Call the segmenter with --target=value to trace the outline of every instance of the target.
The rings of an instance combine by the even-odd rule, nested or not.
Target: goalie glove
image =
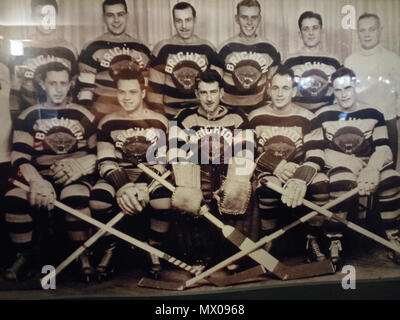
[[[368,166],[361,170],[361,171],[358,177],[357,182],[359,190],[359,195],[362,196],[369,196],[370,194],[375,192],[378,186],[380,179],[380,173],[378,169],[374,167],[370,166]]]
[[[284,183],[288,180],[293,177],[293,175],[299,166],[299,165],[293,162],[287,162],[286,160],[282,160],[275,169],[273,173],[277,178]]]
[[[229,165],[226,178],[222,184],[221,188],[214,192],[214,198],[216,199],[220,213],[225,214],[240,215],[245,214],[251,197],[252,187],[250,180],[255,168],[255,163],[249,159],[241,158],[243,165],[240,165],[239,158],[233,158],[232,164]]]
[[[124,213],[130,215],[138,213],[142,211],[149,201],[149,194],[146,183],[138,183],[136,184],[132,183],[128,183],[123,186],[117,191],[116,196],[116,200],[119,206]]]
[[[301,205],[303,202],[307,189],[307,185],[305,181],[300,179],[290,179],[284,186],[282,196],[282,202],[288,206],[294,208]]]
[[[183,186],[181,187],[177,186],[174,191],[172,195],[171,202],[172,207],[177,210],[182,212],[191,214],[196,216],[201,215],[200,210],[201,203],[203,198],[202,192],[200,188]]]
[[[77,180],[83,176],[93,173],[95,169],[96,156],[92,155],[89,155],[78,159],[72,158],[67,158],[57,161],[50,167],[50,171],[54,180],[54,183],[57,184],[67,185]]]
[[[38,179],[30,181],[29,202],[32,207],[45,208],[50,211],[54,208],[54,203],[56,199],[56,194],[54,189],[52,185],[49,181],[42,179]]]

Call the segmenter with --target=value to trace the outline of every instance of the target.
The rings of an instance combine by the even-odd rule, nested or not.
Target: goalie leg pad
[[[172,196],[171,201],[172,207],[177,210],[195,215],[199,215],[200,208],[203,197],[202,193],[200,188],[188,187],[183,187],[177,186]]]

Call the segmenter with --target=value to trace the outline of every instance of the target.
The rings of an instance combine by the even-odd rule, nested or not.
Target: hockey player
[[[222,43],[219,47],[218,52],[223,64],[221,67],[224,71],[224,94],[222,98],[222,103],[229,106],[236,107],[241,107],[242,110],[247,113],[264,103],[265,93],[268,78],[272,75],[281,61],[280,53],[276,50],[276,45],[270,41],[260,37],[257,32],[261,19],[261,8],[259,2],[255,0],[242,0],[237,5],[237,13],[234,19],[240,28],[240,33]]]
[[[261,236],[269,235],[288,222],[290,214],[289,210],[284,204],[291,208],[297,206],[302,203],[293,197],[293,190],[296,189],[303,197],[309,184],[309,195],[321,205],[328,200],[327,179],[323,174],[317,172],[321,170],[319,164],[314,162],[312,153],[306,146],[309,138],[313,116],[311,112],[293,103],[292,99],[296,96],[296,89],[293,70],[280,66],[272,77],[271,84],[268,90],[272,100],[271,103],[253,111],[249,116],[250,128],[254,129],[258,156],[256,172],[258,183],[256,190],[258,201],[261,223]],[[320,261],[326,259],[320,250],[316,238],[315,219],[313,224],[309,224],[307,232],[307,261]],[[261,179],[266,179],[280,186],[284,186],[285,192],[280,203],[280,195],[264,186],[260,183]],[[275,247],[276,253],[286,255],[281,249]],[[268,244],[265,249],[272,250],[272,245]],[[309,156],[308,161],[304,161],[305,155]]]
[[[303,42],[303,48],[297,52],[289,54],[284,64],[294,71],[298,85],[297,93],[293,100],[293,102],[315,113],[321,107],[333,103],[333,91],[329,84],[329,77],[335,70],[339,68],[341,64],[337,58],[330,54],[322,51],[321,37],[323,28],[321,15],[310,11],[306,11],[301,14],[298,21],[299,30],[299,34]]]
[[[110,78],[109,71],[111,62],[115,57],[123,55],[129,55],[133,57],[143,70],[147,69],[151,52],[145,44],[126,33],[127,24],[129,16],[125,0],[105,0],[102,5],[104,22],[107,29],[107,32],[85,45],[79,57],[79,74],[77,101],[81,104],[89,107],[99,120],[105,115],[120,109],[117,99],[117,94],[113,79]]]
[[[17,280],[27,275],[34,265],[36,246],[35,240],[40,232],[45,230],[38,230],[42,221],[46,219],[47,215],[54,207],[54,203],[56,199],[90,216],[89,201],[91,175],[95,170],[96,157],[94,153],[96,145],[95,127],[93,123],[94,116],[83,107],[68,102],[68,95],[71,85],[71,75],[69,70],[63,63],[53,62],[43,66],[40,70],[40,85],[46,93],[46,102],[28,108],[21,113],[15,124],[11,156],[12,164],[18,172],[16,179],[20,180],[29,185],[29,192],[14,187],[5,194],[5,218],[11,240],[17,252],[17,257],[15,261],[4,273],[5,280]],[[89,225],[66,213],[66,226],[74,247],[78,246],[89,237]],[[86,252],[77,259],[85,280],[89,277],[91,269]]]
[[[137,215],[149,204],[151,209],[149,244],[158,247],[164,244],[169,227],[170,211],[170,191],[158,185],[149,195],[148,186],[153,181],[136,166],[136,161],[151,165],[152,169],[161,175],[165,172],[166,154],[166,135],[168,131],[168,121],[163,115],[148,108],[144,100],[146,94],[145,81],[142,70],[133,57],[127,56],[120,56],[113,59],[110,69],[110,76],[114,79],[117,90],[117,98],[120,105],[120,109],[104,117],[98,125],[98,142],[97,146],[98,154],[98,167],[101,178],[93,188],[90,203],[93,217],[105,223],[121,210],[128,215]],[[97,267],[97,275],[99,280],[106,279],[115,266],[115,250],[117,244],[114,237],[109,235],[103,239],[105,251],[103,257]],[[150,255],[150,276],[157,278],[161,270],[160,262],[156,256]],[[154,159],[147,158],[148,154],[154,154]]]
[[[394,160],[394,164],[396,164],[398,149],[398,130],[396,127],[396,120],[400,115],[400,57],[396,54],[383,47],[380,43],[382,28],[378,15],[366,13],[360,16],[358,20],[358,35],[360,42],[361,50],[352,54],[345,59],[344,65],[354,71],[358,80],[358,84],[356,88],[360,102],[374,106],[379,107],[385,118],[388,130],[389,140],[392,149]]]
[[[216,70],[208,69],[196,78],[195,87],[195,93],[200,102],[199,106],[183,110],[175,117],[176,126],[170,128],[169,161],[172,165],[177,188],[172,197],[172,205],[175,210],[188,214],[181,216],[180,223],[184,239],[180,243],[184,252],[193,263],[202,268],[216,258],[217,248],[221,241],[218,237],[219,233],[205,218],[199,216],[200,203],[204,202],[210,205],[213,214],[221,213],[225,222],[237,226],[245,233],[249,231],[246,225],[249,215],[246,211],[251,193],[250,179],[253,169],[240,176],[235,170],[240,155],[241,159],[249,159],[251,164],[253,160],[253,154],[252,133],[246,135],[245,131],[235,134],[235,129],[245,129],[247,125],[247,118],[238,110],[232,110],[220,104],[220,99],[223,94],[222,79]],[[248,138],[247,149],[242,147]],[[246,155],[246,149],[251,150]]]
[[[77,49],[70,43],[61,38],[62,35],[58,32],[57,25],[51,25],[44,22],[50,20],[47,16],[59,13],[56,0],[31,0],[31,6],[32,18],[36,27],[36,31],[32,39],[26,41],[22,41],[23,49],[22,55],[10,55],[10,61],[11,77],[12,81],[10,107],[14,115],[30,106],[35,105],[46,100],[46,96],[39,84],[39,76],[36,70],[44,64],[57,61],[67,66],[74,77],[77,73]],[[53,11],[48,9],[53,7]],[[55,23],[58,20],[54,19]]]
[[[218,57],[213,46],[209,41],[201,39],[194,33],[196,18],[196,11],[191,4],[184,2],[178,2],[172,9],[173,18],[176,34],[170,38],[161,41],[155,45],[152,53],[154,57],[150,67],[149,82],[148,103],[154,108],[160,108],[164,110],[166,114],[172,116],[176,115],[179,110],[190,107],[195,106],[198,102],[194,92],[194,85],[196,76],[201,72],[205,71],[207,67],[218,68]]]
[[[379,233],[385,231],[387,238],[399,245],[399,219],[400,210],[398,204],[400,197],[399,189],[400,183],[400,175],[395,171],[388,168],[392,161],[392,155],[389,145],[388,136],[383,114],[374,107],[364,105],[357,100],[355,89],[357,79],[353,71],[347,68],[339,68],[331,77],[337,104],[324,107],[317,112],[313,127],[313,133],[309,143],[314,146],[313,158],[322,166],[328,169],[330,199],[333,199],[358,186],[360,196],[374,197],[374,206],[367,214],[371,215],[375,212],[380,218],[380,224],[369,226]],[[330,241],[330,252],[333,263],[339,264],[344,250],[342,243],[343,238],[342,225],[331,220],[325,222],[325,233]],[[358,208],[358,199],[353,199],[334,208],[333,211],[339,216],[352,218],[351,214]],[[400,262],[399,256],[391,252],[390,256],[398,263]],[[374,218],[370,216],[366,218]]]

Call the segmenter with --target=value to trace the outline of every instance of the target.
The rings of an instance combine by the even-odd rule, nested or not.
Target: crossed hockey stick
[[[134,238],[115,229],[110,226],[114,224],[118,221],[117,216],[106,224],[100,222],[56,200],[54,203],[55,206],[60,209],[83,220],[88,223],[93,225],[102,230],[98,231],[107,232],[145,251],[156,255],[161,258],[194,275],[200,274],[201,272],[198,268],[191,266],[182,261],[167,254],[158,249],[153,247],[148,244]],[[29,193],[29,187],[19,181],[14,179],[10,179],[10,182],[16,186]],[[89,244],[94,243],[93,237],[88,240]],[[46,284],[48,282],[44,282],[45,276],[41,281],[42,284]],[[54,271],[47,276],[54,277]],[[85,248],[77,248],[83,251]],[[48,280],[50,279],[46,278]]]
[[[330,261],[324,261],[307,264],[305,268],[301,265],[296,267],[286,266],[262,248],[255,251],[251,250],[244,255],[249,255],[252,259],[283,280],[307,277],[329,273],[334,273],[334,267]],[[254,245],[254,242],[232,226],[226,225],[213,215],[210,213],[209,209],[205,204],[201,208],[201,214],[213,224],[221,230],[224,237],[236,246],[242,251]],[[175,186],[159,176],[159,175],[142,163],[136,162],[137,167],[141,169],[141,170],[155,180],[159,182],[169,190],[173,192],[175,190]],[[162,286],[152,279],[143,278],[138,285],[161,288]],[[200,278],[202,279],[211,274],[211,272]],[[195,282],[191,282],[193,285],[197,280]]]
[[[264,250],[259,248],[266,243],[274,240],[299,224],[303,223],[317,215],[321,214],[327,217],[343,224],[355,231],[395,251],[400,253],[400,247],[396,246],[392,243],[377,235],[347,220],[336,216],[327,209],[333,207],[358,193],[358,189],[356,188],[321,207],[304,198],[303,204],[314,211],[293,222],[287,226],[261,239],[256,243],[247,238],[237,230],[230,226],[226,226],[209,212],[206,206],[201,207],[201,213],[208,219],[218,227],[222,229],[224,236],[234,244],[238,246],[241,251],[191,279],[188,280],[173,290],[182,290],[209,276],[213,273],[241,258],[248,255],[260,264],[275,274],[284,275],[281,279],[285,280],[292,279],[303,276],[303,272],[307,272],[302,268],[298,268],[300,276],[291,270],[292,267],[286,266],[270,255]],[[138,167],[157,181],[172,191],[176,188],[167,181],[164,180],[154,172],[143,164],[138,164]],[[281,194],[284,189],[267,180],[261,182],[269,188]],[[142,279],[139,285],[146,286],[147,279]],[[331,262],[329,263],[334,273],[334,268]],[[263,257],[268,257],[268,260],[262,261]],[[152,280],[147,283],[152,286]],[[261,253],[256,256],[255,253]]]

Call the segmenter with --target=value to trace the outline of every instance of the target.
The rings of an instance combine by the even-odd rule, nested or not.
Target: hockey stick
[[[48,283],[49,279],[54,277],[58,274],[63,270],[73,261],[81,254],[92,245],[107,232],[103,229],[99,229],[94,235],[87,240],[78,248],[56,267],[55,272],[50,273],[43,277],[41,281],[42,285]],[[122,219],[125,215],[122,211],[114,217],[106,224],[108,227],[112,227]],[[166,179],[171,173],[169,170],[161,176]],[[148,191],[150,192],[158,185],[154,184],[150,186]]]
[[[72,215],[77,217],[86,222],[95,226],[100,229],[102,229],[107,232],[145,251],[156,255],[161,258],[195,275],[200,274],[199,269],[189,265],[184,262],[169,255],[156,248],[153,247],[148,244],[134,238],[115,229],[92,218],[56,200],[54,204],[56,207]],[[8,180],[17,187],[29,193],[29,187],[19,181],[14,179]]]
[[[309,220],[319,214],[317,211],[313,211],[302,217],[294,221],[285,227],[280,229],[269,235],[264,237],[249,247],[237,253],[221,262],[197,276],[182,283],[180,287],[178,286],[179,290],[183,290],[188,287],[207,277],[208,280],[212,279],[211,275],[217,271],[242,258],[267,243],[274,240],[296,226]],[[255,277],[266,273],[265,268],[261,265],[258,266],[251,269],[230,277],[226,277],[222,280],[225,286],[242,281],[251,277]],[[300,278],[309,273],[308,266],[313,264],[304,264],[306,265],[292,266],[287,266],[287,276],[284,280],[290,280]],[[323,207],[327,209],[333,207],[346,200],[358,193],[358,189],[356,188],[331,201]],[[330,261],[325,260],[324,263],[328,265],[331,271],[330,273],[334,273],[335,269]],[[314,276],[312,274],[307,276]]]
[[[397,246],[383,238],[343,218],[337,216],[333,213],[325,208],[319,206],[305,199],[304,198],[303,204],[309,208],[316,211],[330,219],[331,219],[343,224],[349,228],[387,247],[391,249],[396,252],[400,253],[400,246]],[[282,188],[270,182],[264,182],[264,185],[275,191],[279,193],[283,192]]]
[[[256,251],[252,250],[247,253],[252,259],[263,266],[269,271],[278,277],[283,280],[290,278],[291,279],[304,277],[299,274],[291,274],[291,268],[282,263],[263,249],[259,249]],[[226,225],[209,212],[208,206],[204,205],[201,208],[201,214],[213,224],[221,230],[224,237],[231,242],[241,250],[244,250],[249,247],[252,247],[255,243],[236,229],[234,227]],[[320,262],[317,262],[313,264],[306,264],[307,276],[314,275],[318,275],[332,272],[332,266],[324,261]],[[163,179],[156,173],[141,163],[137,163],[137,165],[141,170],[152,178],[159,182],[172,192],[175,190],[175,186]]]

